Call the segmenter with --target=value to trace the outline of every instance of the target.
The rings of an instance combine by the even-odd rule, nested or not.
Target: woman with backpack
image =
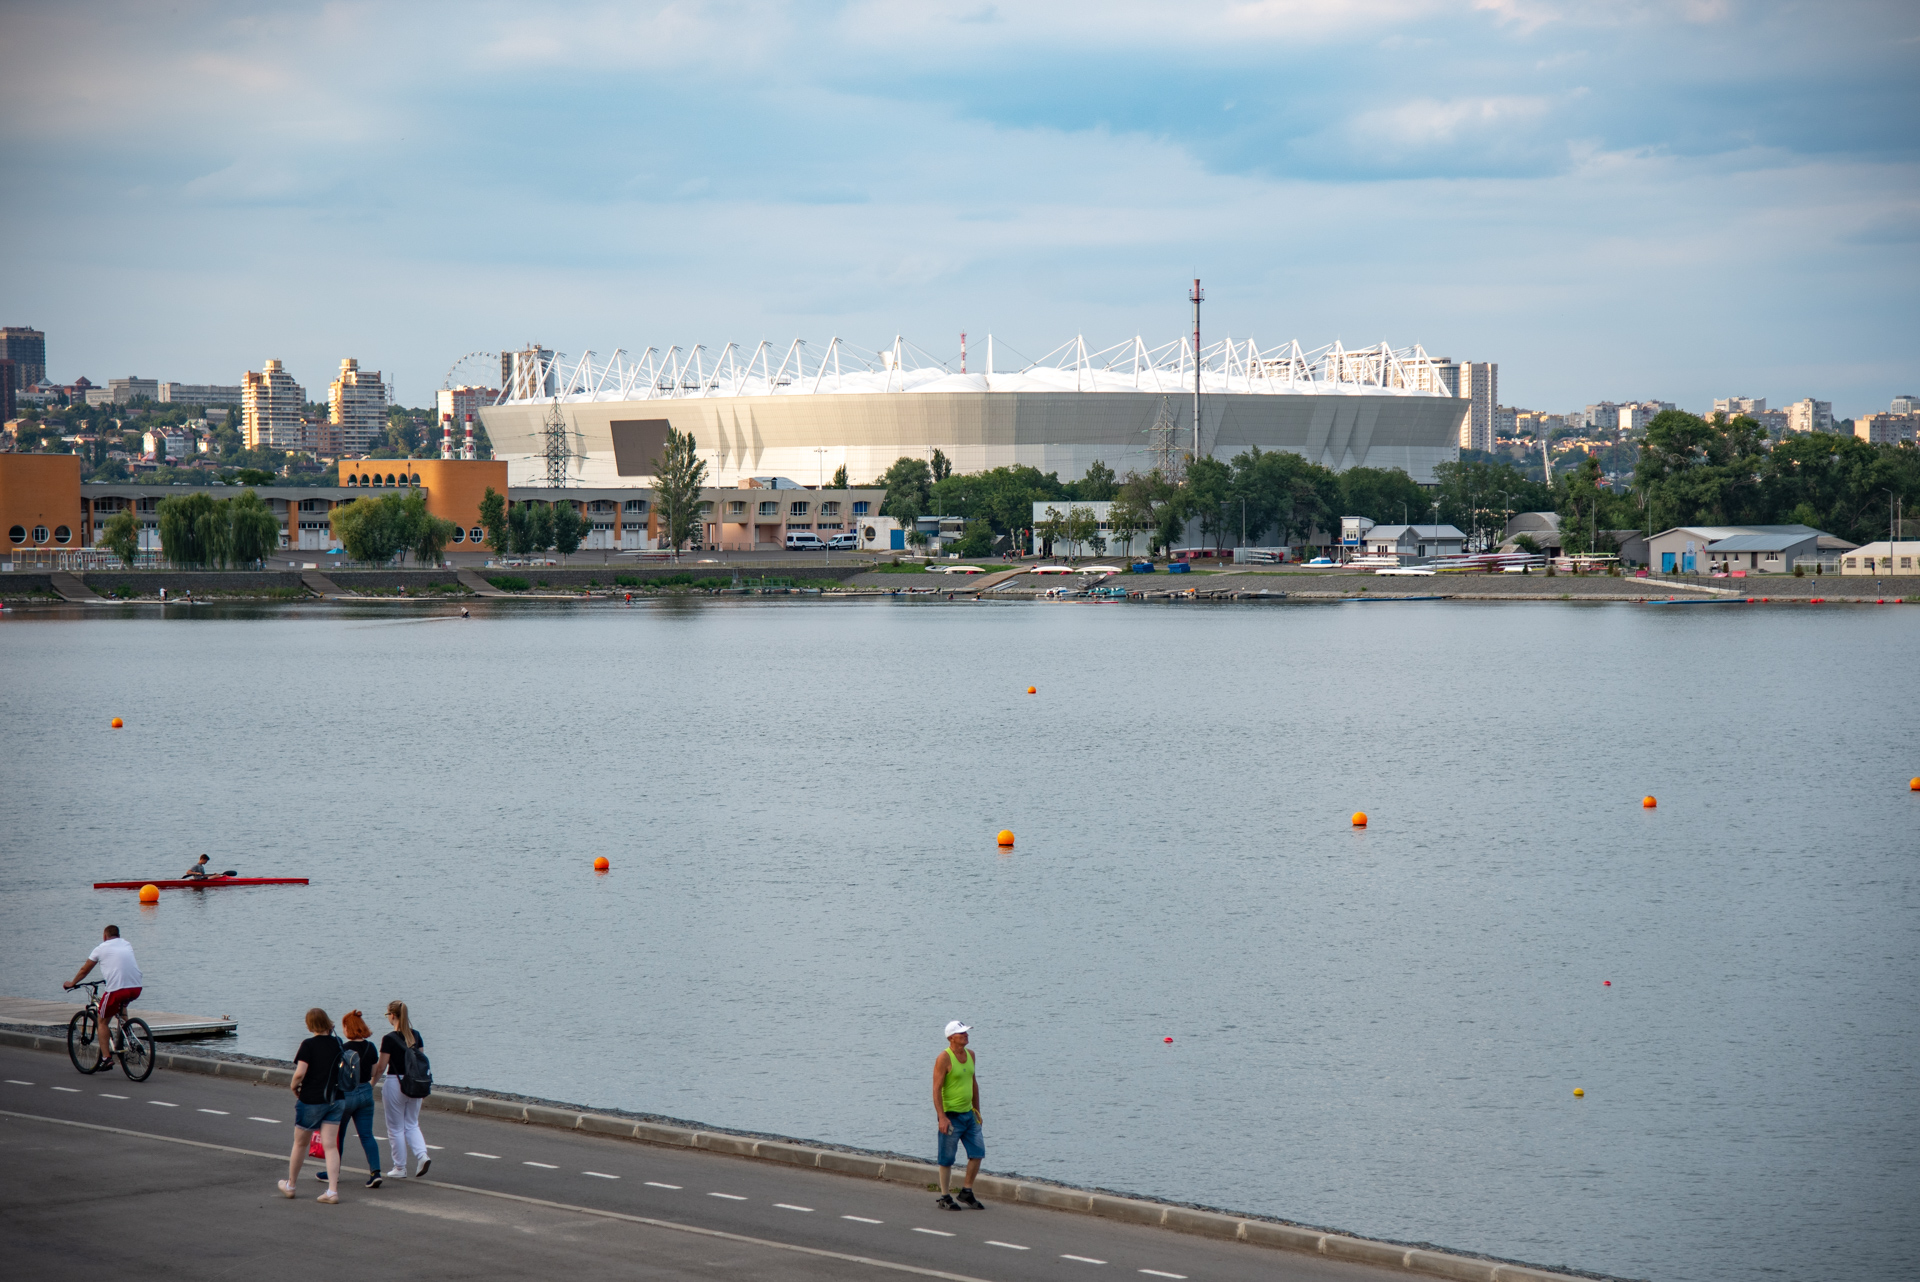
[[[333,1035],[333,1023],[324,1010],[312,1007],[304,1018],[310,1036],[300,1043],[290,1086],[296,1097],[296,1128],[288,1176],[277,1185],[284,1198],[296,1196],[298,1176],[314,1132],[318,1130],[325,1157],[327,1190],[316,1199],[323,1204],[337,1204],[339,1164],[338,1136],[345,1095],[339,1072],[346,1045]]]
[[[357,1133],[368,1165],[369,1174],[365,1187],[378,1189],[382,1181],[382,1167],[373,1128],[374,1098],[372,1083],[377,1067],[378,1052],[370,1039],[371,1031],[359,1010],[355,1008],[341,1017],[341,1029],[346,1035],[345,1048],[355,1054],[359,1074],[343,1101],[344,1110],[338,1133],[344,1139],[350,1124]],[[316,1171],[316,1179],[326,1178],[322,1172]]]
[[[418,1157],[418,1167],[413,1173],[416,1178],[426,1175],[431,1161],[418,1121],[422,1100],[431,1090],[431,1076],[420,1033],[412,1027],[405,1002],[390,1001],[386,1014],[394,1030],[383,1036],[375,1078],[384,1076],[383,1107],[394,1168],[386,1172],[386,1179],[406,1179],[409,1154]]]

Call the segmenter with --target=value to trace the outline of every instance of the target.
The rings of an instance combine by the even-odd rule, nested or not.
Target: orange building
[[[0,531],[5,531],[5,542],[0,544],[0,557],[10,558],[15,553],[45,553],[77,549],[88,540],[81,498],[81,457],[70,454],[0,454]]]
[[[351,490],[371,489],[377,492],[397,488],[419,488],[425,491],[427,507],[432,514],[451,521],[476,542],[478,537],[472,533],[480,527],[479,509],[486,490],[490,487],[504,499],[508,496],[507,463],[499,460],[395,459],[358,458],[338,462],[339,484]]]

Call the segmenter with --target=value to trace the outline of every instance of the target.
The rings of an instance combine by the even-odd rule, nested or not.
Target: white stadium
[[[843,465],[855,485],[876,478],[901,456],[928,458],[937,447],[960,473],[1025,464],[1073,481],[1099,460],[1121,475],[1150,470],[1174,451],[1227,459],[1250,448],[1293,452],[1338,471],[1357,466],[1404,469],[1416,482],[1431,483],[1434,465],[1457,458],[1460,427],[1469,405],[1450,390],[1452,366],[1413,348],[1274,347],[1227,339],[1200,349],[1197,442],[1194,347],[1187,339],[1150,348],[1140,338],[1096,351],[1079,338],[1036,360],[1012,359],[988,337],[979,367],[940,361],[898,338],[889,349],[858,349],[836,338],[824,344],[692,346],[576,358],[534,347],[504,358],[506,388],[478,415],[513,485],[635,486],[650,475],[668,426],[694,435],[711,486],[732,487],[747,477],[776,475],[819,485]]]

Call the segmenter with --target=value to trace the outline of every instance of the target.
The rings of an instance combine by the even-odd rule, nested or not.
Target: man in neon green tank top
[[[970,1027],[956,1020],[945,1026],[948,1048],[937,1057],[933,1077],[933,1100],[938,1120],[938,1159],[940,1195],[935,1205],[945,1210],[986,1209],[975,1197],[972,1187],[985,1154],[975,1056],[968,1048]],[[949,1192],[953,1164],[963,1143],[968,1157],[961,1189],[956,1195]]]

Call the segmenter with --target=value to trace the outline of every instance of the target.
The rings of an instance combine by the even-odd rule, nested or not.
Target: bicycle
[[[146,1080],[154,1069],[155,1057],[152,1033],[144,1020],[121,1012],[119,1018],[121,1047],[110,1052],[96,1042],[100,991],[105,981],[95,979],[75,986],[89,989],[88,1006],[74,1015],[68,1024],[67,1041],[70,1058],[78,1072],[89,1075],[100,1070],[106,1053],[116,1054],[128,1080],[139,1082]],[[82,1048],[91,1048],[90,1063],[82,1063]]]

